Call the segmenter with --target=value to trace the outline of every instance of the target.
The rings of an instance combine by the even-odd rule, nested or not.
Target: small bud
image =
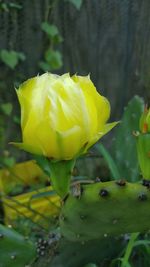
[[[137,137],[136,136],[137,144],[137,151],[139,164],[143,178],[147,180],[150,180],[150,109],[146,108],[148,107],[146,105],[143,113],[140,118],[139,127],[140,131]]]
[[[147,180],[150,180],[150,133],[146,133],[148,134],[140,134],[137,138],[137,151],[139,164],[143,178]]]
[[[145,134],[146,133],[150,132],[150,109],[147,108],[147,105],[145,105],[144,111],[142,115],[141,116],[139,126],[141,133]]]

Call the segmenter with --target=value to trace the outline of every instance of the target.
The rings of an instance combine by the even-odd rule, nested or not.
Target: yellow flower
[[[105,134],[113,128],[116,124],[116,122],[108,124],[106,123],[110,115],[110,105],[107,99],[98,93],[89,76],[84,77],[75,75],[71,77],[68,73],[61,76],[48,73],[46,73],[40,76],[37,76],[28,80],[21,85],[17,91],[18,98],[21,106],[21,124],[23,140],[23,143],[17,143],[17,145],[27,151],[32,153],[47,156],[45,157],[61,160],[69,160],[76,157],[78,155],[84,153]]]

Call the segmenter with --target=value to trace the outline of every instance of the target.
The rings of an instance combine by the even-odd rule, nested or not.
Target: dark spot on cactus
[[[56,234],[54,233],[50,233],[49,236],[49,238],[54,239],[56,236]]]
[[[4,238],[4,236],[1,232],[0,235],[0,239]]]
[[[87,216],[82,214],[80,216],[81,221],[82,220],[83,220],[87,218]]]
[[[145,193],[141,193],[138,198],[139,200],[143,201],[147,200],[147,195]]]
[[[99,193],[100,196],[104,197],[108,196],[109,193],[108,192],[106,189],[101,189]]]
[[[121,179],[117,181],[116,180],[116,184],[120,186],[125,186],[126,184],[126,180],[125,179]]]
[[[143,179],[142,183],[144,187],[145,186],[149,188],[150,188],[150,180]]]

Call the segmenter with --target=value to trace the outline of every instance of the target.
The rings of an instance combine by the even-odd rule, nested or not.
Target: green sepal
[[[50,170],[51,174],[50,178],[52,182],[52,186],[59,196],[63,198],[68,194],[70,185],[71,175],[73,168],[75,164],[75,159],[70,160],[54,161],[51,160],[49,164],[50,164]]]
[[[150,180],[150,134],[148,133],[146,134],[139,134],[137,137],[137,151],[139,164],[142,174],[143,178],[146,179]]]

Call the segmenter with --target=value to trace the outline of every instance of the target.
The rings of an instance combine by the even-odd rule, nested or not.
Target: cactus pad
[[[35,257],[35,249],[34,245],[30,242],[26,241],[23,236],[22,236],[16,232],[2,225],[0,225],[0,267],[24,267],[28,265]]]
[[[62,234],[69,240],[76,241],[81,241],[90,240],[103,237],[104,236],[111,236],[119,234],[129,233],[134,232],[141,232],[146,231],[150,229],[150,193],[149,188],[139,183],[128,183],[124,180],[120,181],[103,182],[87,185],[83,185],[80,189],[80,194],[74,196],[73,194],[69,195],[64,204],[60,218],[60,222],[61,230]]]

